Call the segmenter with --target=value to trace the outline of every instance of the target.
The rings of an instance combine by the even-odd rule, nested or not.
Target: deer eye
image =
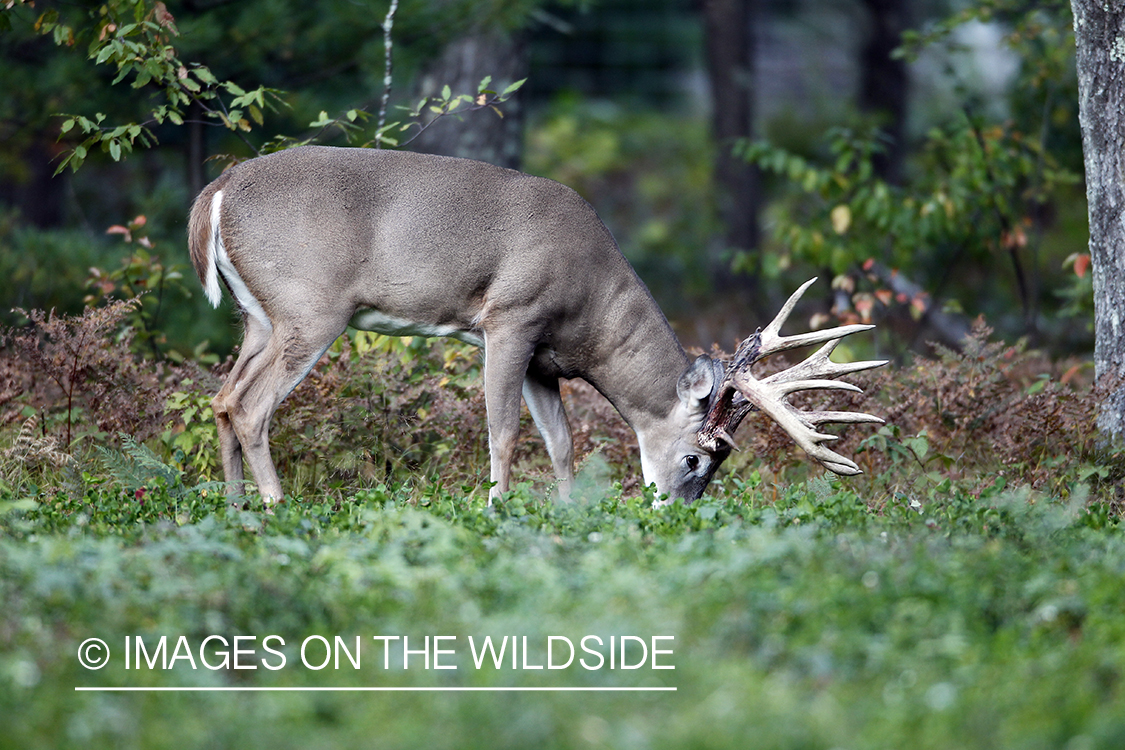
[[[699,455],[689,454],[684,457],[684,467],[690,472],[694,472],[698,468],[700,461]]]

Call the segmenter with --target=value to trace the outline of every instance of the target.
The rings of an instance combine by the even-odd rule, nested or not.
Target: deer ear
[[[708,355],[702,355],[696,359],[680,378],[677,384],[677,393],[684,406],[693,411],[705,411],[717,381],[716,364]]]

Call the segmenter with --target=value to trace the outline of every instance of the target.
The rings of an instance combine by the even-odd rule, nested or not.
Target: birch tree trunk
[[[1099,429],[1109,437],[1125,437],[1125,10],[1119,2],[1107,3],[1102,0],[1071,0],[1075,27],[1079,92],[1079,111],[1083,143],[1090,237],[1089,246],[1092,261],[1095,315],[1095,371],[1099,384],[1105,391],[1098,418]]]

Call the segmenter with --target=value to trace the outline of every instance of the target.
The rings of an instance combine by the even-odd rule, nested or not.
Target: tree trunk
[[[17,156],[18,167],[7,172],[0,171],[0,206],[13,205],[18,207],[23,220],[39,228],[51,228],[61,226],[64,220],[64,203],[69,172],[54,175],[59,147],[53,142],[58,133],[56,127],[53,132],[44,132],[32,138],[30,144]],[[22,179],[16,179],[13,173],[22,172]]]
[[[720,215],[725,227],[725,246],[720,254],[710,259],[712,277],[717,287],[730,289],[733,285],[727,251],[755,252],[759,244],[759,178],[757,170],[744,161],[733,156],[731,149],[737,139],[751,137],[753,133],[754,75],[754,34],[757,0],[704,0],[702,4],[705,26],[708,71],[713,104],[712,129],[717,148],[715,174]],[[756,276],[741,284],[752,292],[756,286]]]
[[[190,194],[193,198],[200,193],[207,183],[205,166],[207,157],[206,146],[206,124],[204,120],[204,113],[200,104],[193,101],[189,106],[186,119],[187,137],[185,144],[185,167],[187,174]]]
[[[893,51],[900,45],[902,35],[908,24],[908,0],[863,0],[869,12],[870,31],[860,59],[861,77],[859,97],[859,106],[864,111],[878,114],[885,118],[882,127],[889,140],[886,150],[875,158],[874,165],[879,176],[894,184],[901,183],[905,153],[907,98],[909,86],[908,71],[905,59],[892,57]]]
[[[499,91],[509,84],[526,77],[528,64],[525,46],[520,38],[496,29],[484,29],[461,36],[449,43],[438,60],[427,69],[420,82],[418,96],[437,96],[447,84],[454,95],[475,94],[482,79],[487,76],[493,77],[489,88]],[[477,159],[513,169],[519,167],[522,156],[523,134],[523,114],[518,94],[501,105],[502,118],[490,110],[480,110],[461,117],[445,117],[432,125],[408,146],[410,150],[428,153]]]
[[[1111,437],[1125,437],[1125,10],[1101,0],[1071,0],[1074,14],[1079,92],[1079,111],[1083,142],[1090,236],[1089,247],[1092,260],[1095,316],[1095,374],[1104,393],[1098,420],[1099,430]]]

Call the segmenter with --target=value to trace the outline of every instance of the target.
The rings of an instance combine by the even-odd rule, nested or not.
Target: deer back
[[[588,377],[600,389],[608,374],[599,375],[617,348],[639,328],[656,327],[650,346],[672,345],[672,370],[682,371],[683,356],[661,313],[592,207],[573,190],[554,181],[471,160],[394,151],[305,146],[238,163],[206,187],[195,202],[189,224],[191,257],[206,288],[208,247],[215,229],[237,275],[270,319],[281,313],[281,301],[298,300],[309,310],[342,305],[374,319],[404,322],[440,335],[488,331],[491,323],[517,319],[530,335],[550,346],[550,355],[538,358],[560,375]],[[217,195],[222,201],[216,217],[211,214]]]

